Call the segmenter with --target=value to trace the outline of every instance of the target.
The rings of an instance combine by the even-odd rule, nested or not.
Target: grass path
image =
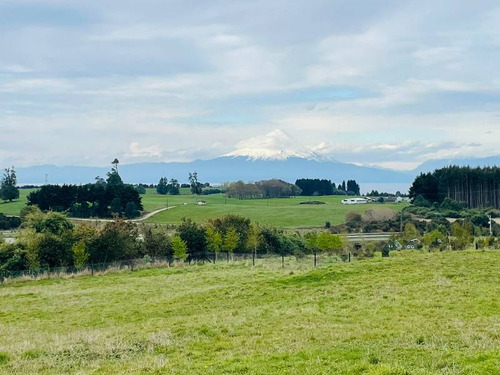
[[[332,374],[497,374],[500,364],[500,252],[468,252],[433,253],[401,252],[388,259],[376,259],[348,264],[341,263],[313,271],[301,263],[289,260],[284,270],[269,262],[254,268],[241,264],[224,264],[145,270],[135,272],[0,285],[0,374],[26,373],[49,374]]]

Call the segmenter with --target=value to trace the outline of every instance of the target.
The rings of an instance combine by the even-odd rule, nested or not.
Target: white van
[[[349,199],[344,199],[340,202],[343,204],[364,204],[369,203],[370,200],[367,198],[347,198]]]

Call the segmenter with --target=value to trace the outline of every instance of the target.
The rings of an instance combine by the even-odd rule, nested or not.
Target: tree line
[[[96,217],[102,218],[111,217],[115,215],[122,217],[131,218],[137,217],[143,209],[141,197],[136,187],[123,183],[118,171],[117,166],[114,166],[107,176],[107,180],[97,177],[95,183],[82,185],[44,185],[39,190],[31,192],[27,197],[28,205],[34,205],[44,211],[48,211],[67,212],[70,216],[83,218]]]
[[[313,196],[336,195],[360,195],[360,187],[358,183],[354,180],[344,181],[337,186],[329,180],[325,179],[317,179],[304,178],[296,180],[295,185],[299,187],[301,191],[301,195],[306,196]]]
[[[296,185],[288,183],[279,179],[272,179],[268,180],[264,180],[253,183],[246,183],[242,181],[234,182],[229,184],[226,190],[227,196],[231,198],[243,199],[266,198],[279,198],[300,195],[302,191]]]
[[[489,207],[500,208],[500,167],[481,167],[475,168],[467,167],[451,166],[435,170],[432,172],[420,174],[414,181],[409,191],[410,198],[415,199],[419,196],[432,203],[441,203],[447,198],[456,201],[465,203],[468,208],[480,208]]]
[[[58,267],[71,267],[79,269],[91,264],[100,264],[146,257],[171,261],[184,261],[207,260],[213,262],[218,261],[218,254],[224,253],[226,260],[234,253],[263,254],[276,254],[281,256],[294,255],[298,257],[308,254],[317,254],[321,252],[340,254],[345,246],[341,237],[327,232],[312,232],[304,236],[297,234],[288,234],[274,227],[260,226],[241,216],[229,215],[211,220],[207,224],[202,225],[186,219],[171,233],[163,227],[155,227],[137,224],[117,218],[101,227],[86,224],[74,225],[64,214],[56,212],[44,213],[34,206],[27,206],[21,214],[22,228],[19,233],[18,240],[12,244],[0,243],[0,271],[9,272],[28,270],[51,269]]]

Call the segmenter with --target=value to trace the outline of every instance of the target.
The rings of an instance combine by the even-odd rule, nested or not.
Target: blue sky
[[[230,152],[247,139],[257,139],[279,128],[300,142],[299,148],[314,149],[342,161],[407,170],[429,159],[496,155],[500,133],[500,3],[493,1],[337,1],[333,0],[213,1],[124,1],[0,0],[0,160],[2,165],[58,164],[105,165],[116,156],[124,163],[147,161],[183,161],[212,158]]]

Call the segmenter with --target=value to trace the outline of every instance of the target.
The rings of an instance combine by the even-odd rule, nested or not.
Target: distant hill
[[[124,180],[129,183],[157,183],[161,177],[175,178],[182,182],[187,182],[189,172],[198,172],[200,181],[209,182],[213,184],[239,180],[250,181],[277,178],[292,182],[299,178],[327,178],[338,184],[343,180],[354,179],[360,183],[380,183],[384,184],[401,183],[408,184],[414,177],[402,172],[372,167],[366,167],[337,161],[328,156],[305,147],[283,130],[276,129],[267,134],[247,139],[238,143],[234,151],[220,157],[209,160],[197,160],[190,162],[144,163],[120,165],[119,172]],[[44,184],[46,174],[49,183],[84,183],[93,182],[96,176],[105,177],[110,168],[71,166],[42,165],[18,169],[18,180],[20,184]]]
[[[215,183],[240,180],[251,181],[273,178],[279,178],[293,183],[297,178],[325,178],[330,179],[337,184],[343,180],[354,179],[360,183],[407,183],[412,181],[413,177],[405,173],[389,170],[362,166],[334,161],[321,161],[303,158],[292,157],[281,160],[263,159],[250,159],[246,157],[236,157],[227,156],[208,160],[198,160],[190,162],[154,163],[143,163],[120,165],[118,170],[125,182],[132,183],[157,183],[160,177],[176,178],[180,181],[187,181],[188,172],[198,171],[200,181]],[[49,183],[72,183],[76,184],[93,182],[97,176],[105,177],[110,168],[106,167],[58,166],[50,165],[39,165],[41,166],[22,167],[17,169],[18,179],[19,184],[41,184],[45,182],[46,175]]]

